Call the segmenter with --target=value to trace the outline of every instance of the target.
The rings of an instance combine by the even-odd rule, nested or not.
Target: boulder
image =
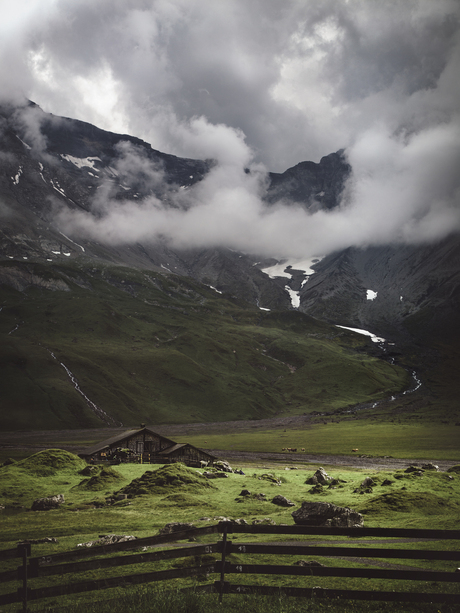
[[[271,501],[272,503],[277,505],[279,506],[288,507],[295,506],[295,505],[292,501],[281,495],[276,495]]]
[[[331,503],[321,502],[316,502],[304,501],[299,509],[292,512],[292,516],[296,524],[301,525],[335,527],[363,527],[363,518],[361,514],[347,507],[340,507]]]
[[[233,470],[227,461],[216,461],[213,463],[213,467],[220,471],[231,473],[233,473]]]
[[[44,511],[59,508],[59,506],[65,502],[64,496],[61,494],[55,495],[48,497],[37,499],[33,503],[31,509],[35,511]]]
[[[313,485],[320,484],[324,485],[329,483],[332,479],[322,467],[320,467],[314,474],[311,478],[306,481],[306,484],[311,484]]]
[[[370,477],[366,477],[361,484],[361,487],[365,488],[372,487],[376,485],[375,481]]]

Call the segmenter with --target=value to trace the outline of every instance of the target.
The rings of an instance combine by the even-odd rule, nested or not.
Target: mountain
[[[173,249],[163,240],[113,245],[61,232],[55,220],[56,210],[97,214],[98,194],[103,194],[113,203],[137,203],[152,195],[172,209],[184,205],[179,196],[202,181],[216,164],[213,160],[184,159],[154,150],[149,144],[131,136],[113,134],[81,121],[52,116],[31,103],[21,107],[3,104],[0,108],[0,318],[3,414],[0,418],[5,429],[81,427],[114,424],[160,423],[246,419],[346,410],[360,403],[384,399],[411,387],[411,371],[424,381],[418,394],[400,398],[405,407],[415,398],[419,406],[454,411],[458,384],[452,375],[459,364],[459,239],[454,235],[437,244],[426,246],[394,246],[348,249],[303,266],[221,248]],[[264,196],[268,208],[278,201],[295,202],[312,211],[336,206],[351,169],[342,150],[322,158],[319,164],[304,161],[283,173],[269,173]],[[366,329],[393,342],[380,345],[335,325]]]

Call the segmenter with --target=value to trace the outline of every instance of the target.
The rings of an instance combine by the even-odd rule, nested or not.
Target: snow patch
[[[338,325],[335,326],[337,327],[349,330],[362,335],[369,336],[373,342],[385,342],[386,339],[379,337],[368,331],[361,329]]]
[[[287,286],[286,284],[285,289],[288,293],[290,297],[292,306],[297,309],[300,305],[300,296],[298,291],[295,291],[291,289],[288,285]]]
[[[293,278],[292,270],[304,272],[305,277],[302,281],[300,289],[302,289],[307,282],[310,276],[315,273],[312,267],[315,263],[319,262],[324,256],[319,257],[313,257],[301,260],[284,260],[272,266],[260,269],[272,279],[283,277],[290,279]],[[300,304],[300,291],[296,291],[290,288],[288,284],[284,287],[290,296],[291,303],[294,308],[299,308]]]
[[[366,293],[367,295],[367,300],[375,300],[376,296],[377,298],[378,293],[372,290],[368,289]]]
[[[50,180],[52,187],[62,195],[67,198],[67,196],[64,191],[60,186],[58,181],[56,180],[50,179]]]
[[[19,184],[19,180],[21,175],[23,171],[23,167],[21,166],[20,166],[17,173],[14,177],[11,177],[11,180],[12,178],[14,184],[17,185]]]
[[[89,167],[97,171],[94,165],[95,161],[101,162],[101,158],[97,157],[78,158],[67,154],[60,154],[61,158],[73,164],[78,168]]]

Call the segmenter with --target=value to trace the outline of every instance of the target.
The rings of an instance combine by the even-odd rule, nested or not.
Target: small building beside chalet
[[[149,428],[143,425],[138,429],[132,429],[111,438],[105,440],[96,445],[88,447],[78,454],[82,458],[91,463],[124,461],[137,461],[145,463],[166,463],[181,462],[189,466],[199,467],[204,463],[216,461],[216,457],[188,443],[180,444],[155,432]]]

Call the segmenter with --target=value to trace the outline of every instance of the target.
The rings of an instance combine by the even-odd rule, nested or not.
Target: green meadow
[[[50,449],[16,462],[7,463],[0,468],[0,505],[4,506],[0,527],[1,549],[15,548],[17,541],[54,537],[56,542],[32,545],[33,555],[38,556],[77,548],[79,544],[98,539],[102,534],[127,534],[139,537],[154,535],[168,522],[190,522],[198,527],[217,522],[219,518],[243,519],[250,523],[267,519],[278,524],[293,524],[292,511],[300,506],[303,500],[318,500],[349,507],[362,513],[366,527],[431,528],[457,529],[460,516],[460,466],[453,463],[450,470],[442,472],[424,470],[421,475],[403,470],[377,471],[331,466],[323,466],[335,483],[315,490],[306,482],[318,468],[317,464],[267,462],[233,467],[242,469],[245,474],[228,473],[226,478],[208,480],[197,470],[180,465],[149,465],[129,464],[89,467],[75,455],[59,449]],[[278,612],[311,611],[371,611],[369,603],[355,603],[348,610],[344,603],[316,602],[301,602],[295,599],[227,598],[218,606],[216,595],[180,594],[173,591],[182,587],[203,585],[203,581],[176,580],[165,586],[147,586],[129,589],[105,590],[103,594],[91,594],[31,603],[31,611],[57,610],[62,611],[95,611],[93,600],[118,599],[111,604],[111,611],[121,611],[129,605],[141,612],[150,610],[169,611],[235,610],[243,605],[252,611]],[[47,511],[30,511],[34,498],[63,493],[66,502],[58,509]],[[258,576],[255,582],[279,585],[318,585],[319,578],[268,577]],[[405,561],[396,560],[397,564],[426,569],[451,570],[452,562]],[[406,608],[392,603],[393,609],[374,603],[372,611],[455,611],[447,607]],[[291,555],[275,560],[270,556],[254,556],[252,562],[294,564],[297,560]],[[356,560],[316,558],[326,565],[361,565]],[[459,542],[424,542],[422,547],[456,549]],[[279,507],[270,501],[279,493],[295,503],[291,508]],[[409,590],[434,591],[453,587],[414,584]],[[362,580],[340,580],[340,586],[362,590]],[[236,533],[232,538],[242,543],[258,537]],[[370,491],[365,491],[361,484],[369,476],[375,482]],[[88,570],[72,580],[84,580],[96,577]],[[331,578],[326,586],[322,578],[323,587],[339,587],[339,580]],[[1,585],[5,593],[15,590],[17,583]],[[419,542],[396,545],[405,548],[420,548]],[[388,589],[389,584],[375,583],[375,589]],[[129,497],[114,502],[115,495],[122,493]],[[390,582],[390,589],[402,589],[398,582]],[[18,605],[1,608],[6,612],[16,610]],[[302,537],[302,541],[317,541],[319,537]],[[216,536],[199,538],[202,542],[215,540]],[[369,546],[378,546],[377,539],[370,539]],[[100,603],[97,610],[105,611],[104,604]],[[112,575],[120,574],[120,569],[113,569]],[[4,569],[15,568],[14,561]]]
[[[223,450],[266,452],[281,452],[283,448],[297,448],[297,453],[293,455],[293,462],[297,457],[302,458],[302,447],[307,454],[330,455],[357,455],[352,449],[358,449],[359,454],[378,457],[391,457],[405,459],[415,458],[460,461],[460,428],[448,424],[412,423],[407,421],[400,423],[381,421],[380,423],[367,419],[336,422],[332,421],[325,425],[316,423],[308,424],[304,429],[288,429],[260,430],[256,428],[252,430],[223,433],[206,433],[198,435],[187,435],[187,441],[198,447]]]

